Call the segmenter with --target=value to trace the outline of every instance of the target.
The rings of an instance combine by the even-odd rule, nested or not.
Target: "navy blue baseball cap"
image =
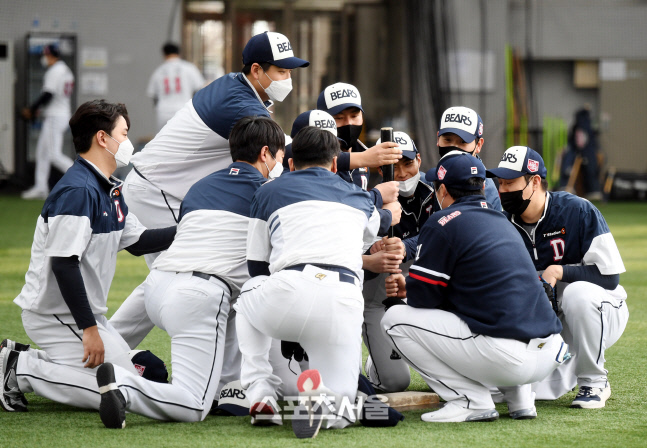
[[[60,49],[58,45],[54,43],[55,44],[50,44],[46,45],[43,49],[43,54],[46,55],[50,55],[57,58],[60,58],[61,52],[60,54]]]
[[[288,69],[292,69],[302,67],[306,67],[310,65],[308,61],[295,57],[290,42],[286,36],[282,34],[268,31],[254,36],[248,41],[243,51],[243,65],[266,62],[281,68]]]
[[[151,352],[147,350],[130,350],[129,355],[134,367],[138,371],[139,375],[148,380],[161,383],[168,383],[168,372],[165,363],[159,358]]]
[[[491,169],[487,171],[487,177],[495,177],[503,179],[514,179],[526,175],[538,175],[542,178],[546,178],[547,172],[543,159],[536,151],[526,146],[514,146],[507,149],[504,153],[497,168]]]
[[[479,178],[485,181],[486,175],[486,170],[484,165],[479,159],[461,151],[452,151],[441,158],[436,168],[430,169],[426,174],[426,180],[431,182],[437,181],[447,186],[462,190],[479,190],[483,188],[483,183],[479,186],[471,185],[468,182],[470,178]]]
[[[308,126],[317,127],[328,131],[337,136],[337,128],[335,120],[329,113],[321,110],[310,110],[300,114],[295,120],[290,135],[293,139],[300,130]]]
[[[325,88],[320,94],[317,101],[317,109],[325,111],[332,115],[334,115],[348,108],[355,107],[363,111],[361,104],[361,97],[357,88],[351,84],[343,83],[336,83]]]
[[[419,153],[415,144],[408,134],[398,131],[393,132],[394,142],[400,145],[399,147],[402,151],[402,156],[407,158],[411,160],[415,159]],[[377,139],[376,145],[379,145],[381,143],[381,139]]]
[[[444,112],[441,118],[438,132],[438,136],[448,133],[452,133],[458,135],[464,142],[468,143],[472,142],[477,138],[483,138],[484,127],[482,119],[474,110],[464,107],[451,107]]]

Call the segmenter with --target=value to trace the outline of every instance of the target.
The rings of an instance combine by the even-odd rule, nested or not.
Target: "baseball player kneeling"
[[[276,398],[280,379],[272,374],[268,353],[272,338],[299,343],[308,354],[311,369],[300,374],[297,385],[304,404],[296,407],[292,422],[294,432],[299,438],[314,437],[323,423],[325,428],[343,428],[357,419],[346,404],[355,402],[358,384],[358,365],[361,360],[361,327],[363,319],[362,276],[362,254],[373,242],[378,230],[380,218],[369,194],[335,175],[339,143],[331,133],[315,127],[307,127],[299,132],[292,143],[293,156],[291,167],[294,171],[261,187],[252,201],[250,226],[247,247],[247,261],[252,279],[245,283],[235,308],[239,343],[242,354],[241,382],[251,403],[252,425],[264,418],[281,425]],[[313,403],[314,397],[325,402]]]
[[[407,297],[407,305],[391,306],[381,322],[394,348],[447,403],[439,410],[421,415],[423,421],[434,422],[491,421],[498,418],[488,385],[503,386],[511,418],[535,418],[536,412],[529,384],[545,377],[563,361],[568,348],[559,334],[562,327],[545,296],[544,290],[529,259],[518,255],[523,252],[523,242],[500,212],[489,209],[483,191],[485,168],[479,160],[464,153],[448,153],[425,177],[434,183],[441,210],[427,220],[419,236],[418,254],[406,280],[402,275],[391,276],[386,290],[390,296]],[[485,263],[483,254],[489,254]]]
[[[244,282],[249,278],[245,258],[250,205],[253,195],[276,167],[281,168],[285,137],[278,124],[265,117],[245,117],[235,125],[230,137],[232,164],[200,180],[191,188],[182,202],[177,236],[170,248],[156,259],[144,285],[146,310],[152,322],[171,336],[172,380],[170,385],[150,382],[116,365],[105,363],[97,371],[97,382],[101,395],[100,417],[108,428],[123,428],[126,411],[157,419],[190,422],[203,420],[209,412],[218,388],[226,344],[235,344],[235,331],[232,340],[228,320],[231,303],[236,299]]]
[[[556,289],[554,308],[564,327],[562,334],[574,353],[573,359],[558,369],[550,377],[532,386],[539,399],[555,399],[571,390],[577,382],[580,390],[570,406],[576,408],[603,408],[611,393],[605,366],[605,351],[619,339],[627,324],[629,313],[626,302],[627,293],[619,283],[619,275],[625,271],[620,254],[606,222],[599,210],[588,201],[566,192],[547,192],[545,178],[547,171],[540,155],[528,147],[516,146],[506,150],[497,168],[489,170],[488,174],[499,178],[501,198],[506,217],[511,221],[521,237],[537,271],[547,283]],[[549,295],[555,295],[549,286]]]

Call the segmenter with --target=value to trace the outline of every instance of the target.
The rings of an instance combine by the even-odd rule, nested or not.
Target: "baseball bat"
[[[389,164],[381,167],[384,182],[390,182],[394,180],[394,169],[393,164]],[[393,142],[394,140],[392,127],[382,127],[381,130],[381,142]],[[394,235],[394,229],[392,225],[389,229],[388,234],[389,238],[392,238]]]

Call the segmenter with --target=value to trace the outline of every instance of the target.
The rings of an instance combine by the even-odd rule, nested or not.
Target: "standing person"
[[[145,299],[146,311],[153,322],[171,336],[172,384],[168,385],[148,381],[119,366],[106,363],[97,370],[97,384],[102,392],[101,419],[107,428],[124,428],[126,411],[161,420],[188,421],[201,421],[208,415],[218,388],[227,343],[236,345],[232,348],[238,350],[236,338],[226,338],[226,334],[236,330],[227,326],[230,307],[238,297],[243,284],[249,277],[246,262],[246,243],[252,197],[259,187],[265,182],[274,165],[281,163],[285,144],[284,134],[279,125],[267,117],[245,117],[234,126],[229,139],[233,164],[204,178],[193,185],[182,202],[177,234],[172,245],[156,259],[145,283]]]
[[[98,410],[100,401],[95,378],[95,368],[107,360],[137,375],[130,358],[128,345],[106,319],[108,293],[115,272],[117,252],[124,249],[135,255],[164,250],[171,244],[177,227],[146,229],[128,209],[122,193],[121,182],[110,175],[120,166],[127,166],[134,148],[128,137],[129,119],[125,105],[108,103],[103,100],[95,100],[82,104],[69,121],[78,158],[49,195],[38,218],[25,286],[14,302],[22,308],[22,321],[26,333],[42,350],[13,350],[27,347],[7,340],[0,352],[0,371],[3,389],[0,395],[0,403],[6,411],[26,411],[23,394],[30,392],[64,404]]]
[[[599,210],[588,201],[566,192],[548,192],[545,179],[547,171],[541,156],[529,147],[515,146],[506,150],[497,168],[488,171],[488,175],[499,177],[501,199],[505,214],[521,237],[538,273],[556,290],[555,311],[563,323],[563,338],[572,348],[574,358],[545,380],[533,386],[539,399],[555,399],[571,390],[577,383],[580,390],[570,406],[576,408],[603,408],[611,393],[605,362],[605,351],[621,337],[628,320],[627,293],[619,283],[619,276],[625,269],[621,256],[606,222]]]
[[[464,154],[447,154],[425,177],[434,183],[441,210],[427,220],[419,236],[418,254],[406,280],[402,275],[391,276],[386,288],[390,296],[407,297],[407,304],[389,307],[381,323],[393,346],[412,368],[419,372],[428,385],[447,402],[440,410],[421,415],[422,421],[437,422],[491,421],[498,418],[488,385],[504,387],[511,417],[517,419],[536,418],[536,411],[529,383],[542,379],[556,368],[567,353],[567,347],[559,334],[563,327],[552,310],[530,260],[519,255],[523,250],[523,242],[501,212],[489,209],[483,191],[485,168],[479,160]],[[486,252],[489,256],[486,263],[482,257]]]
[[[41,58],[41,64],[46,70],[43,81],[42,93],[30,108],[22,110],[23,117],[29,120],[34,119],[40,109],[40,115],[43,119],[41,131],[37,142],[36,155],[35,183],[33,187],[23,192],[21,196],[24,199],[46,199],[49,193],[49,180],[50,170],[52,165],[62,172],[66,172],[73,164],[73,160],[67,156],[63,154],[63,140],[71,114],[71,98],[74,88],[74,75],[68,66],[60,58],[60,50],[55,44],[45,45]]]
[[[232,162],[228,141],[231,130],[237,121],[246,116],[270,116],[268,109],[275,101],[283,101],[292,89],[291,73],[293,68],[309,66],[309,62],[295,57],[289,40],[282,33],[266,32],[250,38],[243,51],[243,72],[225,75],[197,92],[191,101],[185,104],[142,151],[134,155],[132,161],[134,167],[125,180],[124,189],[133,212],[140,216],[143,224],[149,226],[172,225],[177,222],[180,204],[190,187],[198,180],[214,172],[225,168]],[[143,284],[131,294],[113,316],[110,321],[132,348],[136,347],[154,326],[145,312]],[[150,268],[158,253],[146,256],[146,261]],[[270,177],[280,174],[281,165],[276,165]]]
[[[362,272],[362,254],[374,242],[381,219],[369,195],[335,175],[339,143],[330,132],[314,127],[306,127],[297,134],[293,142],[292,172],[259,188],[252,202],[250,227],[247,245],[247,257],[251,278],[244,286],[235,308],[238,312],[236,322],[242,356],[241,383],[247,390],[253,423],[261,415],[273,417],[273,422],[281,424],[276,401],[279,378],[272,373],[268,357],[272,338],[299,343],[308,354],[311,369],[301,373],[297,383],[299,392],[305,399],[322,394],[328,398],[331,406],[313,406],[311,402],[304,411],[300,406],[295,411],[293,429],[298,438],[315,437],[322,423],[322,412],[330,411],[325,426],[341,428],[353,423],[355,417],[344,411],[343,400],[355,403],[361,358],[361,330],[363,303],[361,292]]]
[[[147,95],[152,98],[156,109],[158,130],[160,130],[175,113],[182,108],[205,83],[203,76],[195,65],[180,58],[179,46],[168,41],[162,48],[165,61],[154,71],[150,78],[147,90]]]
[[[484,124],[482,119],[474,110],[464,107],[451,107],[444,111],[440,121],[438,133],[437,144],[441,158],[448,153],[455,150],[466,152],[471,155],[481,160],[479,154],[483,148],[484,142]],[[492,209],[501,211],[502,209],[498,193],[497,187],[493,180],[488,178],[485,183],[485,195]]]

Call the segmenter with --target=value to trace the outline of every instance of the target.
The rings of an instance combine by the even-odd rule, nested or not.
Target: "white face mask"
[[[282,174],[283,170],[283,166],[282,164],[277,162],[273,155],[272,157],[275,161],[276,162],[274,167],[270,170],[267,164],[268,163],[265,163],[266,167],[268,170],[268,179],[270,180],[278,178]]]
[[[284,80],[277,81],[273,80],[265,72],[265,74],[271,82],[267,89],[263,88],[259,81],[258,81],[262,88],[272,101],[282,102],[292,90],[292,79],[288,78]]]
[[[413,195],[418,184],[420,177],[420,173],[418,170],[418,173],[409,179],[399,182],[399,194],[404,197],[409,197]]]
[[[111,135],[107,135],[112,139],[119,144],[116,154],[114,154],[106,148],[106,150],[112,154],[115,158],[118,167],[126,167],[129,163],[134,151],[134,147],[131,141],[127,139],[120,143],[115,139]]]
[[[44,54],[40,59],[40,63],[43,68],[47,68],[48,66],[48,60],[46,56]]]

